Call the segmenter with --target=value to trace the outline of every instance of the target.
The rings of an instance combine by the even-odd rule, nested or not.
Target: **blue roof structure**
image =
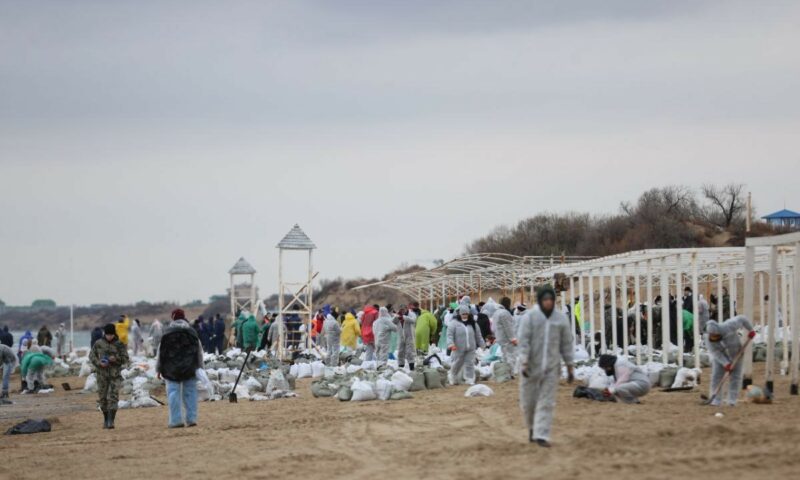
[[[800,213],[799,213],[785,209],[774,213],[763,217],[761,218],[767,220],[784,219],[800,219]]]

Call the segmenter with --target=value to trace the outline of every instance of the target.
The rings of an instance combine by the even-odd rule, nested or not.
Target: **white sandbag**
[[[297,364],[293,364],[290,366],[290,370],[289,374],[294,377],[297,378],[298,378],[299,365]]]
[[[131,382],[131,384],[134,390],[142,390],[144,385],[148,383],[148,381],[147,377],[135,377]]]
[[[375,361],[365,361],[361,363],[361,368],[365,370],[376,370],[377,368],[377,362]]]
[[[393,386],[392,382],[383,378],[379,378],[376,382],[376,394],[378,398],[383,401],[386,401],[390,399],[393,392]]]
[[[261,384],[258,380],[251,376],[244,383],[244,384],[247,388],[250,394],[252,394],[255,392],[259,391],[263,388]]]
[[[478,366],[477,369],[476,369],[480,380],[487,380],[491,378],[493,374],[493,369],[492,365],[488,365],[484,366]]]
[[[373,389],[372,385],[368,382],[362,380],[356,379],[351,387],[352,392],[353,394],[351,400],[354,402],[375,400],[377,397]]]
[[[249,399],[250,397],[250,393],[247,387],[241,384],[239,384],[236,388],[234,392],[236,393],[238,399]]]
[[[312,378],[319,378],[323,376],[325,372],[325,364],[319,361],[315,361],[310,364],[312,372],[311,374]]]
[[[589,353],[583,345],[576,345],[574,349],[574,354],[573,358],[575,362],[589,361],[590,357]]]
[[[225,353],[225,355],[228,359],[233,360],[237,358],[242,352],[242,350],[238,348],[232,348]]]
[[[98,388],[96,378],[96,374],[92,373],[87,378],[84,387],[84,392],[91,392],[96,393]]]
[[[209,377],[204,369],[200,368],[196,370],[197,384],[197,388],[199,389],[202,387],[210,395],[214,393],[214,388]]]
[[[259,394],[253,395],[255,396],[250,397],[250,401],[269,401],[271,398],[268,396],[263,395]]]
[[[148,408],[157,407],[160,405],[155,400],[148,396],[141,396],[136,398],[131,401],[131,408]]]
[[[346,368],[346,373],[351,374],[358,372],[364,369],[362,365],[348,365]]]
[[[312,377],[313,370],[310,364],[306,363],[298,364],[298,368],[296,378],[308,378]]]
[[[289,383],[286,379],[281,370],[271,370],[270,375],[266,389],[266,394],[271,394],[277,391],[291,391]]]
[[[121,410],[126,409],[130,409],[131,407],[131,401],[127,400],[121,400],[119,401],[118,402],[118,409]]]
[[[87,361],[82,363],[79,373],[79,377],[87,377],[92,374],[93,370],[93,365],[89,362]]]
[[[603,390],[607,388],[611,385],[611,378],[602,371],[597,371],[590,376],[588,383],[588,388],[599,390]]]
[[[476,384],[468,389],[465,393],[465,397],[488,397],[494,395],[493,390],[489,387],[485,385],[481,384]]]
[[[671,388],[695,387],[698,385],[700,378],[701,371],[698,369],[694,369],[682,368],[677,371],[675,380]]]
[[[235,383],[239,372],[225,368],[218,370],[218,374],[220,383]]]
[[[54,389],[50,388],[51,389],[42,389],[37,392],[39,394],[50,394],[54,392]]]
[[[393,387],[395,391],[408,391],[413,383],[413,379],[408,375],[403,372],[399,371],[394,373],[391,377],[391,382]]]

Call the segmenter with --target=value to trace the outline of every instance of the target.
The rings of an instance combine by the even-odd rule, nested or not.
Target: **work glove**
[[[457,347],[455,345],[451,345],[453,346],[448,347],[448,350],[451,352],[457,351]]]
[[[726,372],[732,372],[733,368],[733,365],[729,363],[727,364],[726,364],[724,368]]]
[[[570,366],[568,367],[567,368],[567,380],[568,384],[573,384],[575,379],[574,374],[574,367]]]
[[[603,397],[608,398],[609,398],[613,395],[612,394],[609,389],[605,388],[602,392]]]
[[[748,338],[752,339],[756,336],[756,332],[753,330],[748,333]]]
[[[522,377],[529,378],[528,365],[527,363],[523,363],[520,367],[520,373],[524,376]]]
[[[511,340],[511,344],[515,346],[519,345],[518,344],[518,340],[515,338]]]

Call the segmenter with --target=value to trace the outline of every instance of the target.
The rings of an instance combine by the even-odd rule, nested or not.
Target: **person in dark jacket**
[[[156,369],[160,378],[164,378],[166,382],[169,412],[169,428],[193,427],[197,425],[197,384],[196,369],[203,367],[203,352],[202,345],[196,331],[186,320],[184,310],[177,309],[172,312],[172,323],[164,331],[157,355]],[[185,422],[181,410],[182,405],[185,415]]]
[[[51,333],[45,324],[39,331],[37,337],[38,344],[40,347],[44,346],[48,346],[48,347],[52,346],[52,341],[53,337]]]
[[[482,311],[484,304],[482,301],[478,306],[477,324],[481,332],[482,337],[485,339],[492,335],[491,327],[491,323],[489,317],[484,313]]]
[[[97,326],[92,330],[91,334],[90,347],[94,347],[95,343],[99,340],[104,336],[104,329],[99,326]]]
[[[13,334],[10,333],[8,326],[4,326],[0,332],[0,344],[2,344],[13,348],[14,339]]]
[[[226,331],[225,321],[220,314],[216,314],[216,319],[214,323],[214,349],[210,350],[213,354],[216,349],[216,353],[221,355],[224,351],[225,339],[225,329]]]

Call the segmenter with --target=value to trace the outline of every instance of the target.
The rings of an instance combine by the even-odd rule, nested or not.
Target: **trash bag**
[[[392,385],[395,391],[408,391],[414,382],[413,378],[403,372],[399,371],[393,374],[391,378]]]
[[[412,399],[413,395],[407,391],[396,391],[391,394],[390,400],[401,400]]]
[[[87,378],[84,387],[84,392],[91,392],[96,393],[98,388],[96,378],[96,374],[92,373]]]
[[[332,389],[329,385],[327,381],[316,381],[311,383],[311,387],[312,395],[316,398],[325,398],[334,396],[337,392]]]
[[[510,364],[505,362],[497,361],[492,366],[492,377],[495,382],[500,383],[505,383],[512,380],[512,369]]]
[[[425,385],[427,389],[438,389],[443,387],[441,381],[441,376],[438,370],[430,368],[425,368],[423,372],[425,380]]]
[[[353,396],[353,392],[350,387],[346,385],[342,385],[338,390],[337,397],[339,401],[350,401]]]
[[[421,371],[412,371],[410,377],[412,378],[412,382],[411,386],[407,389],[409,392],[413,392],[426,390],[426,379],[425,374]]]
[[[610,377],[602,371],[597,371],[589,378],[588,385],[589,388],[595,390],[602,390],[606,388],[611,384]]]
[[[5,435],[10,435],[29,434],[49,432],[51,431],[51,423],[43,419],[36,420],[28,419],[12,427],[5,432]]]
[[[392,394],[393,390],[393,385],[391,381],[381,378],[376,381],[376,393],[379,399],[383,401],[389,400]]]
[[[88,377],[93,371],[93,367],[91,363],[87,361],[82,364],[79,373],[78,377]]]
[[[661,370],[659,374],[659,386],[662,388],[671,388],[674,382],[677,375],[678,369],[674,367],[668,367]]]
[[[248,391],[252,394],[256,392],[261,391],[263,387],[259,381],[255,378],[251,376],[243,383],[248,389]]]
[[[361,380],[357,379],[351,387],[352,392],[352,396],[351,401],[355,402],[358,401],[366,401],[375,400],[377,397],[373,389],[372,385],[368,382]]]
[[[584,398],[595,401],[602,402],[614,402],[617,400],[613,397],[605,397],[602,392],[602,390],[594,389],[582,386],[578,386],[574,391],[573,396],[575,398]]]
[[[485,385],[481,384],[476,384],[471,387],[466,391],[464,396],[468,398],[471,397],[488,397],[494,395],[493,390],[489,387]]]

